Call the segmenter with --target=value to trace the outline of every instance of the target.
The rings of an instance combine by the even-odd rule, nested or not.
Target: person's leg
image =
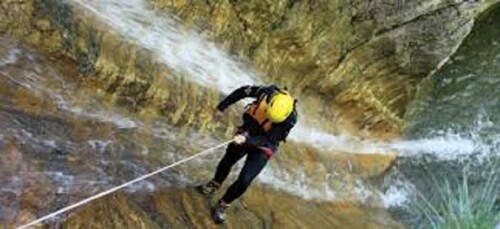
[[[206,195],[210,195],[214,193],[221,185],[228,176],[233,165],[245,155],[245,150],[242,146],[231,143],[226,150],[225,154],[219,163],[213,179],[206,183],[202,185],[197,186],[196,189],[199,193]]]
[[[267,163],[268,157],[260,150],[256,149],[247,153],[247,157],[244,165],[241,171],[237,180],[230,186],[221,200],[225,203],[228,204],[242,195],[247,189],[256,176],[260,173]]]
[[[268,157],[260,150],[255,149],[248,152],[246,160],[237,180],[230,186],[223,197],[218,201],[217,205],[213,208],[212,213],[213,220],[217,223],[221,223],[225,221],[225,211],[231,202],[242,195],[246,190],[255,177],[260,173],[267,163]]]
[[[230,172],[233,165],[243,157],[246,153],[244,148],[240,145],[234,144],[236,143],[231,143],[227,148],[225,155],[223,157],[219,163],[217,167],[216,171],[212,180],[216,182],[217,184],[222,185],[222,184],[228,176]]]

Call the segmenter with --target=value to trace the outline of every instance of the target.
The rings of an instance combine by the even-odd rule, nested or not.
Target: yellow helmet
[[[265,110],[265,113],[267,117],[270,121],[274,123],[278,123],[282,122],[292,113],[294,106],[294,104],[295,100],[290,96],[288,92],[284,91],[280,91],[275,93],[270,97],[269,101]]]

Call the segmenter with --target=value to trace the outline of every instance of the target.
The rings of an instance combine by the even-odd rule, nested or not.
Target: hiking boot
[[[210,195],[214,193],[220,186],[221,185],[212,180],[207,183],[203,185],[197,186],[196,189],[198,192],[204,195]]]
[[[216,224],[220,224],[225,222],[226,216],[225,211],[230,205],[221,200],[219,200],[217,204],[212,210],[212,217],[214,221]]]

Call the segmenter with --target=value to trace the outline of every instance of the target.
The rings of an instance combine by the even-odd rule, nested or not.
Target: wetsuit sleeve
[[[244,98],[250,97],[254,98],[258,98],[263,92],[264,94],[264,89],[265,87],[256,86],[252,86],[248,85],[250,86],[244,86],[239,88],[235,90],[221,101],[217,106],[218,111],[223,111],[230,106],[235,103]]]

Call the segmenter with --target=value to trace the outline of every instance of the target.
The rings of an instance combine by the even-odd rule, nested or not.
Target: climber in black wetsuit
[[[273,85],[268,87],[250,86],[244,86],[234,91],[220,102],[214,115],[216,119],[220,119],[224,110],[241,99],[249,97],[257,99],[247,107],[243,117],[243,125],[239,127],[233,142],[227,148],[225,155],[220,161],[213,179],[204,185],[197,186],[197,190],[201,193],[207,195],[213,194],[221,185],[228,176],[233,165],[247,154],[246,160],[237,180],[229,187],[225,194],[218,202],[212,211],[212,215],[216,223],[222,223],[225,219],[225,210],[231,202],[241,196],[246,190],[252,181],[263,169],[272,155],[276,153],[280,142],[284,141],[290,131],[297,122],[297,113],[295,107],[296,101],[290,96],[288,92]]]

